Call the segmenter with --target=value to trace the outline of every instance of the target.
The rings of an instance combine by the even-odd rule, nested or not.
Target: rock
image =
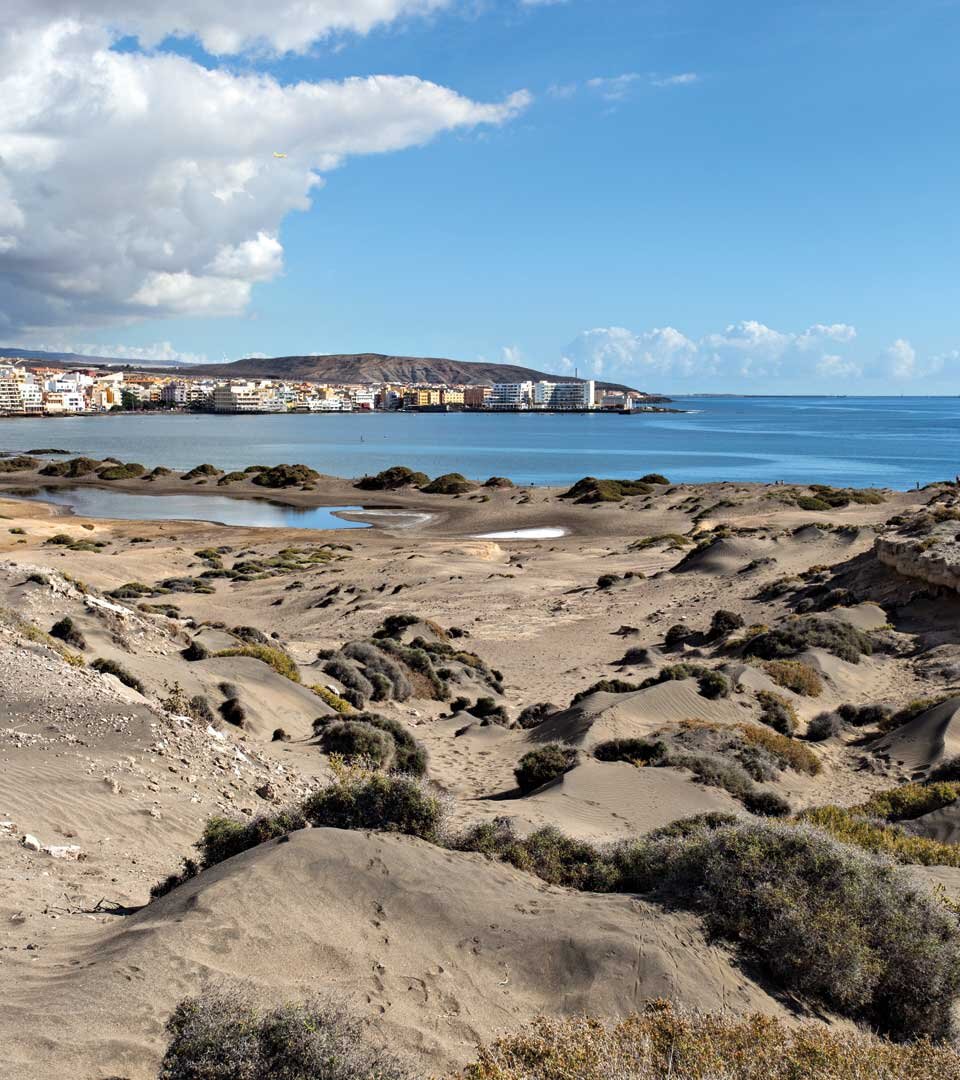
[[[268,801],[273,801],[276,797],[275,788],[268,782],[261,785],[255,789],[255,793],[261,798]]]
[[[42,850],[53,858],[75,861],[85,861],[86,855],[78,845],[54,846],[45,846]]]
[[[29,851],[39,852],[42,850],[42,846],[39,840],[31,834],[26,834],[21,837],[20,844]]]

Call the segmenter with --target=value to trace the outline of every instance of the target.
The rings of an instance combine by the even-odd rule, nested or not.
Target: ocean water
[[[689,410],[682,414],[595,415],[583,414],[352,414],[237,416],[140,414],[48,419],[0,419],[0,450],[23,452],[32,448],[61,447],[71,452],[185,469],[206,461],[231,471],[252,464],[303,463],[326,473],[350,478],[400,463],[432,474],[457,471],[476,479],[502,474],[521,484],[566,485],[585,475],[622,478],[660,471],[675,481],[782,481],[907,488],[960,474],[960,398],[838,398],[707,398],[676,398],[675,407]]]

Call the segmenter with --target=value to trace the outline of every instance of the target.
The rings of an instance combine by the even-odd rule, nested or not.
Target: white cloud
[[[76,19],[92,22],[138,38],[144,47],[155,47],[168,37],[195,37],[211,55],[234,54],[254,48],[267,48],[280,52],[306,50],[313,42],[338,32],[364,33],[405,16],[425,15],[449,6],[450,0],[275,0],[271,4],[258,0],[148,0],[84,0],[80,5],[74,0],[5,0],[4,19],[8,26],[41,27],[60,20]]]
[[[518,365],[523,365],[524,361],[524,354],[521,348],[516,345],[506,345],[501,348],[501,362],[505,364]]]
[[[888,364],[889,373],[895,378],[902,379],[913,377],[916,373],[917,357],[916,352],[912,345],[904,339],[898,339],[888,347],[885,353]]]
[[[669,76],[653,76],[650,81],[653,86],[664,88],[670,87],[691,85],[700,81],[700,77],[697,73],[691,72],[687,72]]]
[[[325,173],[357,154],[376,154],[422,145],[442,132],[506,123],[531,100],[524,90],[495,105],[476,102],[450,89],[412,76],[378,76],[283,86],[268,76],[209,69],[173,53],[118,52],[111,48],[116,33],[104,21],[115,16],[117,26],[156,39],[163,27],[210,36],[210,48],[233,49],[271,21],[274,46],[296,48],[302,37],[283,37],[302,15],[314,38],[323,26],[352,18],[361,30],[375,14],[382,19],[438,6],[392,0],[279,0],[270,6],[243,0],[226,3],[156,5],[151,2],[83,4],[83,20],[54,17],[73,5],[63,0],[19,0],[12,19],[0,29],[0,309],[12,330],[100,325],[146,317],[237,314],[248,304],[253,283],[270,280],[283,269],[279,227],[289,213],[307,208]],[[237,41],[217,38],[220,17],[235,30]]]
[[[625,98],[632,84],[642,78],[638,73],[625,73],[620,75],[611,77],[597,77],[589,79],[586,84],[590,89],[598,91],[604,99],[610,101],[619,101]]]
[[[745,320],[694,340],[671,326],[637,333],[622,327],[596,328],[582,332],[563,352],[562,363],[566,369],[576,367],[587,373],[627,379],[649,374],[661,376],[690,377],[718,376],[745,379],[779,376],[795,376],[811,369],[823,377],[850,378],[859,375],[862,369],[857,362],[836,352],[825,353],[812,363],[808,356],[816,343],[834,342],[835,346],[847,345],[856,338],[856,329],[845,324],[815,325],[800,333],[779,331],[755,320]]]

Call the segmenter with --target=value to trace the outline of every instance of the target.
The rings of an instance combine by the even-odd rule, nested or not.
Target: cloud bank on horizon
[[[303,50],[315,41],[341,31],[361,32],[402,17],[422,16],[446,6],[446,0],[244,0],[156,4],[149,0],[86,0],[79,15],[70,0],[14,0],[0,29],[0,334],[6,337],[53,328],[63,331],[169,317],[238,315],[246,309],[254,284],[275,279],[284,269],[279,227],[289,213],[307,210],[326,173],[356,155],[382,154],[423,145],[441,133],[507,123],[527,107],[530,95],[521,88],[500,102],[482,103],[417,76],[385,75],[284,85],[265,73],[240,73],[154,48],[170,36],[194,37],[212,54],[234,54],[246,49]],[[147,51],[116,48],[123,36],[136,36]]]
[[[712,385],[715,379],[729,386],[748,385],[751,380],[803,380],[815,377],[828,384],[876,379],[901,383],[960,370],[960,350],[921,359],[909,341],[899,338],[877,356],[865,359],[856,353],[857,328],[843,323],[813,325],[800,332],[779,331],[752,319],[728,325],[720,332],[709,333],[695,340],[672,326],[637,332],[621,327],[593,328],[582,332],[562,351],[561,366],[565,372],[578,371],[582,377],[668,382],[673,386],[679,381]]]

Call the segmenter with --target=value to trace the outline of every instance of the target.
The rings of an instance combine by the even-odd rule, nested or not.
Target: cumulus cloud
[[[79,344],[56,341],[20,346],[25,349],[57,353],[73,353],[84,356],[137,360],[145,363],[162,365],[175,361],[200,364],[207,363],[207,354],[186,352],[176,349],[168,340],[145,346],[135,346],[120,344]]]
[[[714,376],[750,378],[793,374],[812,367],[823,377],[849,378],[861,373],[856,362],[834,351],[827,353],[822,350],[829,342],[835,347],[848,344],[856,338],[856,329],[846,324],[816,324],[799,333],[776,330],[756,320],[747,320],[727,325],[722,331],[708,333],[696,341],[673,327],[659,328],[637,333],[622,327],[596,328],[582,332],[563,352],[563,367],[577,367],[590,374],[623,377],[648,373],[663,376]],[[818,359],[808,356],[817,347],[822,354]]]
[[[169,37],[194,37],[213,55],[234,54],[254,48],[268,48],[280,52],[306,50],[313,42],[338,32],[364,33],[405,16],[425,15],[449,6],[450,0],[276,0],[272,4],[257,0],[168,0],[84,0],[80,6],[73,0],[5,0],[4,18],[8,25],[34,28],[58,21],[82,17],[138,38],[145,47],[154,47]]]
[[[448,88],[411,76],[384,76],[282,85],[269,76],[208,68],[171,52],[129,52],[112,49],[118,33],[133,30],[153,42],[166,30],[210,36],[208,47],[231,50],[246,43],[267,14],[278,29],[271,40],[278,47],[296,47],[278,34],[300,11],[314,36],[348,16],[363,30],[376,12],[383,19],[437,5],[385,0],[280,0],[269,6],[251,2],[158,5],[144,2],[85,3],[83,18],[57,17],[67,0],[31,0],[0,29],[0,311],[9,330],[88,326],[175,315],[228,315],[243,312],[255,283],[272,279],[282,270],[281,222],[292,212],[308,209],[324,174],[354,155],[383,153],[421,145],[443,132],[506,123],[526,107],[530,96],[523,90],[498,103],[478,103]],[[240,37],[219,40],[213,27],[222,15]],[[188,9],[204,12],[187,22]]]

